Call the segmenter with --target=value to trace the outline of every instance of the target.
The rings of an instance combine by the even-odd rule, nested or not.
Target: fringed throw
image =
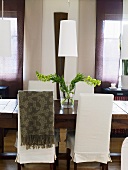
[[[50,148],[54,142],[54,121],[53,102],[53,92],[51,91],[38,91],[40,92],[32,91],[19,91],[19,108],[20,118],[21,138],[21,145],[26,145],[26,149],[33,148]]]

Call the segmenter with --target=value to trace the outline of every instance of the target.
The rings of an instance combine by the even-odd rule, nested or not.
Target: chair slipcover
[[[56,157],[55,152],[55,145],[54,143],[48,147],[47,148],[43,147],[42,142],[44,143],[43,138],[40,140],[41,135],[46,137],[45,145],[43,146],[47,146],[49,144],[49,140],[46,139],[52,138],[51,137],[51,135],[54,135],[54,119],[53,100],[53,92],[40,92],[26,91],[19,91],[19,95],[18,95],[20,99],[18,101],[19,110],[18,113],[18,139],[17,156],[16,161],[21,164],[28,163],[54,163],[55,157]],[[49,128],[53,131],[44,130],[46,129],[42,128],[48,124],[45,119],[49,119],[47,118],[49,117],[53,118],[49,120],[51,122],[51,126]],[[29,143],[35,143],[30,146],[32,147],[27,148],[28,141],[30,139]],[[22,97],[24,92],[26,97],[26,101],[22,99]],[[27,136],[27,141],[26,139],[24,143],[24,138],[21,136]],[[32,140],[31,135],[36,138],[36,140]],[[42,104],[44,109],[45,107],[47,110],[42,109]],[[38,116],[42,116],[43,122],[42,121],[40,117]],[[40,97],[42,97],[43,95],[43,100],[42,98],[40,102]],[[39,137],[39,140],[37,143],[37,137]],[[24,123],[24,118],[26,118],[26,120]],[[33,148],[36,144],[37,147]],[[30,123],[29,120],[33,120]],[[40,120],[43,123],[39,123]],[[26,127],[31,127],[27,129],[26,128]],[[46,116],[45,114],[44,116],[45,112],[46,110]],[[49,102],[48,99],[48,97],[49,98]],[[48,133],[51,132],[50,134]]]
[[[93,94],[94,92],[94,88],[93,84],[92,86],[87,84],[87,83],[80,81],[82,82],[77,82],[75,86],[75,89],[74,100],[79,100],[80,93],[89,93]],[[75,130],[69,129],[67,129],[67,132],[73,131]]]
[[[83,82],[79,82],[77,83],[76,83],[75,87],[75,91],[74,100],[78,100],[79,98],[80,93],[94,93],[94,86],[92,85],[93,86],[86,84],[88,83]]]
[[[51,81],[47,82],[45,82],[37,80],[29,80],[28,85],[28,90],[39,91],[53,91],[54,93],[54,99],[56,99],[56,83],[52,83]]]
[[[123,142],[122,144],[121,151],[121,170],[128,170],[128,137],[126,137]]]
[[[83,162],[95,162],[106,163],[109,161],[111,161],[109,149],[110,141],[111,121],[112,116],[113,96],[112,94],[80,94],[80,99],[79,97],[77,116],[76,128],[76,132],[69,132],[67,135],[67,148],[71,148],[71,156],[74,162],[78,163]]]

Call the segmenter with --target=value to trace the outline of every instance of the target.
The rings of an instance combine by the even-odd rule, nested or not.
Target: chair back
[[[20,164],[29,163],[53,163],[55,158],[55,154],[54,133],[54,119],[53,98],[53,91],[19,91],[18,94],[18,108],[19,106],[18,113],[18,139],[17,156],[17,160]]]
[[[121,151],[121,170],[128,170],[128,137],[126,137],[123,142],[122,144]]]
[[[94,93],[94,86],[92,85],[88,85],[87,83],[83,82],[78,82],[77,84],[76,82],[75,89],[75,93],[74,98],[75,100],[79,100],[79,97],[80,93]]]
[[[54,93],[54,99],[56,99],[56,86],[55,88],[56,83],[53,83],[49,81],[50,82],[44,82],[37,80],[29,80],[28,86],[28,90],[37,91],[53,91]]]
[[[98,162],[107,163],[109,160],[110,162],[109,151],[110,138],[111,124],[112,113],[113,101],[113,95],[111,94],[80,94],[78,105],[77,119],[76,126],[75,142],[74,151],[74,160],[76,163],[81,162],[94,162],[94,161]]]

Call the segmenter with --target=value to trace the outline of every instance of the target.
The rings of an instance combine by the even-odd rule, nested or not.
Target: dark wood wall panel
[[[65,57],[58,57],[58,51],[59,39],[60,23],[61,20],[67,20],[68,16],[68,13],[56,12],[54,14],[54,23],[55,39],[55,50],[56,66],[56,73],[61,76],[64,75],[64,71]],[[59,88],[59,84],[57,84],[57,99],[61,98],[60,97]]]
[[[4,10],[7,11],[17,11],[17,2],[20,0],[4,0]],[[0,11],[2,8],[2,0],[0,0]]]

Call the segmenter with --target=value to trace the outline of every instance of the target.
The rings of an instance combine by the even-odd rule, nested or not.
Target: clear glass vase
[[[74,106],[74,97],[72,93],[65,93],[61,92],[60,95],[61,108],[73,108]]]

